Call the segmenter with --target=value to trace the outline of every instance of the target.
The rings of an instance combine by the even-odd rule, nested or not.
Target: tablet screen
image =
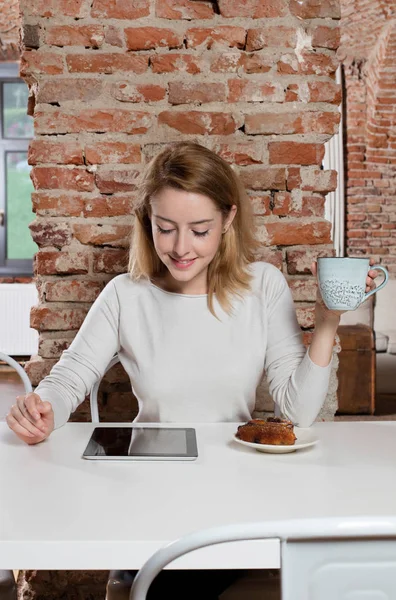
[[[95,428],[83,456],[85,458],[104,458],[109,457],[118,458],[197,458],[197,450],[195,430],[191,428],[180,428],[132,427],[101,427]]]

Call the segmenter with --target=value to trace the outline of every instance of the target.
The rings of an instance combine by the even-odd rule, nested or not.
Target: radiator
[[[38,347],[38,332],[30,327],[30,308],[38,303],[38,294],[35,284],[16,284],[0,284],[0,351],[12,356],[29,356],[37,353]]]

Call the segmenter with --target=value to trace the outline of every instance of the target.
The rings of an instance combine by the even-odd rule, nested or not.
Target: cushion
[[[374,329],[385,333],[388,335],[389,330],[396,330],[396,279],[390,279],[384,288],[374,295],[375,300],[374,319]]]
[[[373,328],[373,296],[372,296],[360,305],[356,310],[352,311],[347,311],[341,315],[340,325],[351,325],[362,324]]]
[[[388,349],[388,340],[389,340],[388,336],[381,332],[376,331],[378,332],[375,332],[375,348],[377,352],[386,352]]]
[[[387,331],[389,338],[387,352],[391,354],[395,354],[396,356],[396,329],[395,329]],[[395,373],[395,378],[396,376],[396,371]]]

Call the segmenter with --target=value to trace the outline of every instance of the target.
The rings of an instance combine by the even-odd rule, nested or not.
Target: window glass
[[[27,110],[28,96],[28,88],[24,82],[19,83],[16,82],[12,83],[3,83],[3,137],[8,139],[29,138],[33,137],[33,118],[26,114]]]
[[[6,206],[7,224],[6,235],[7,243],[6,254],[8,259],[31,259],[37,250],[37,245],[33,242],[28,226],[34,219],[31,202],[31,194],[33,190],[33,185],[30,178],[30,167],[27,161],[27,152],[6,152]]]

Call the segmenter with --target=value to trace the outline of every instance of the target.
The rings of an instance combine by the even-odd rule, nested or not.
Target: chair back
[[[278,538],[281,542],[281,570],[282,600],[390,600],[395,598],[396,580],[396,516],[384,517],[360,517],[293,520],[236,524],[199,531],[180,538],[154,553],[138,572],[131,590],[130,600],[145,600],[151,583],[161,570],[175,559],[189,552],[215,544],[245,540],[270,539]]]
[[[32,386],[28,376],[20,364],[7,354],[0,352],[0,360],[5,362],[16,370],[22,381],[25,389],[25,394],[32,392]]]

